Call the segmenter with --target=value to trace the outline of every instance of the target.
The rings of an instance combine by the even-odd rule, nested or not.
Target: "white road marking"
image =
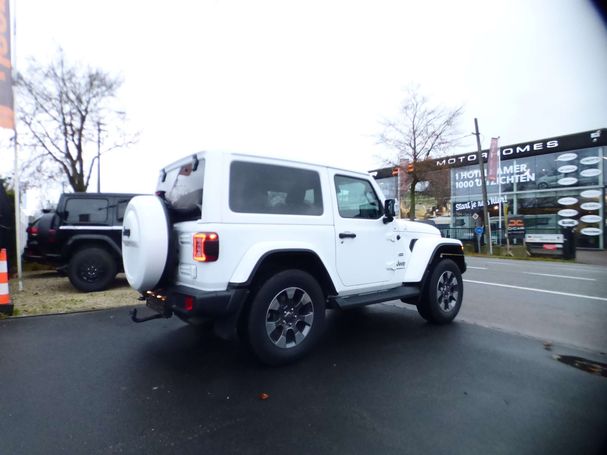
[[[527,264],[536,267],[548,267],[552,269],[577,271],[578,272],[585,272],[604,273],[607,269],[605,266],[599,266],[591,267],[587,264],[573,264],[574,268],[568,264],[555,262],[547,263],[549,262],[529,261],[519,261],[511,259],[506,259],[503,261],[490,261],[472,257],[467,257],[466,261],[471,262],[476,260],[483,264],[493,264],[505,266],[515,266]]]
[[[573,297],[590,299],[594,300],[607,301],[607,298],[603,298],[594,296],[590,296],[578,294],[568,293],[555,291],[540,289],[511,285],[478,281],[465,279],[462,281],[471,283],[502,287],[531,291],[538,292],[560,295]]]
[[[605,268],[604,266],[596,266],[592,268],[588,268],[583,266],[575,267],[570,267],[558,265],[556,268],[560,270],[564,270],[588,272],[600,273],[604,273],[606,269]]]
[[[597,281],[594,279],[590,278],[576,277],[560,275],[529,272],[523,272],[528,274],[541,276],[554,277],[560,278],[573,279],[589,281]]]
[[[471,266],[467,266],[467,268],[472,269],[488,270],[487,269],[487,267],[479,267]]]

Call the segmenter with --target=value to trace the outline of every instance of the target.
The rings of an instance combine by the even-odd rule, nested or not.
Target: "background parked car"
[[[24,260],[58,267],[58,271],[67,275],[74,287],[85,292],[100,291],[108,288],[112,283],[117,273],[122,271],[121,234],[123,214],[128,203],[135,194],[95,193],[66,193],[60,197],[56,210],[45,213],[27,228],[28,238],[24,253]]]

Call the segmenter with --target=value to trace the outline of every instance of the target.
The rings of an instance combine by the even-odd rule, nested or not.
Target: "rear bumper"
[[[148,291],[144,297],[147,307],[155,311],[156,315],[138,319],[136,309],[131,312],[131,319],[135,322],[143,322],[159,318],[169,318],[175,314],[180,318],[186,321],[191,318],[214,320],[216,326],[224,337],[231,337],[235,331],[240,313],[249,294],[248,289],[229,289],[225,291],[203,291],[183,286],[176,286],[164,290]]]
[[[245,300],[248,295],[248,290],[244,289],[231,289],[224,291],[201,291],[197,289],[181,286],[176,286],[168,289],[166,293],[167,297],[166,301],[173,313],[177,313],[184,318],[193,317],[193,316],[212,319],[219,319],[239,314]],[[188,308],[191,302],[191,309]]]
[[[169,318],[174,314],[186,321],[192,318],[213,320],[215,331],[220,337],[228,339],[236,337],[239,317],[249,293],[247,289],[240,288],[223,291],[201,291],[197,289],[181,286],[177,286],[162,290],[149,292],[145,295],[146,305],[159,314],[141,319],[137,317],[136,309],[132,314],[132,321],[141,322],[162,317]]]

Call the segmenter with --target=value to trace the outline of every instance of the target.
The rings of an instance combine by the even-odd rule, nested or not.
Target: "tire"
[[[105,290],[111,285],[117,273],[117,264],[115,258],[105,249],[98,247],[91,247],[79,250],[71,258],[68,265],[68,277],[73,286],[79,290],[85,292],[93,292]]]
[[[463,282],[461,273],[457,265],[451,259],[444,259],[437,263],[432,272],[423,292],[422,298],[417,307],[419,314],[426,320],[431,323],[440,325],[450,323],[457,315],[461,307],[463,295]]]
[[[173,243],[172,226],[166,204],[157,196],[144,195],[132,198],[126,208],[123,221],[122,240],[122,257],[125,274],[130,286],[141,293],[160,287],[168,275],[173,272],[172,241]]]
[[[290,363],[307,354],[316,344],[323,332],[325,317],[325,297],[319,284],[311,275],[300,270],[286,270],[269,277],[259,288],[252,300],[248,315],[246,334],[251,351],[263,364],[276,365]]]

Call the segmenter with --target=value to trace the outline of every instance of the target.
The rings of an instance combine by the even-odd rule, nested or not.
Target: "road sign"
[[[479,235],[479,236],[483,234],[484,230],[484,227],[482,226],[476,226],[474,230],[475,234]]]
[[[475,212],[472,216],[473,220],[475,220],[476,221],[479,217],[480,216],[476,213]]]
[[[524,218],[521,216],[512,216],[508,219],[507,226],[507,232],[509,237],[514,238],[524,238],[526,233]]]

